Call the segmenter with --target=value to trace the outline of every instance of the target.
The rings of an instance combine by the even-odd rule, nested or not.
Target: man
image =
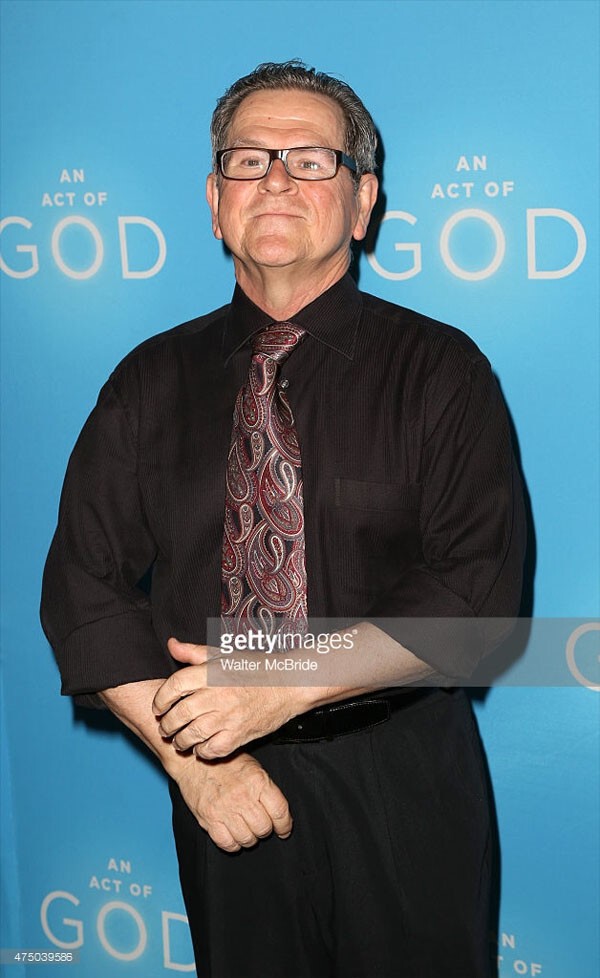
[[[505,412],[488,363],[472,342],[456,330],[359,292],[348,274],[351,241],[364,239],[376,197],[375,132],[371,117],[349,86],[296,62],[263,65],[228,89],[212,117],[213,169],[206,183],[214,233],[231,251],[237,283],[232,304],[143,343],[114,371],[79,439],[70,463],[44,585],[42,621],[62,669],[64,694],[95,694],[159,756],[170,779],[181,880],[193,937],[198,973],[203,978],[484,978],[491,974],[488,949],[490,862],[489,814],[480,748],[467,699],[460,690],[415,687],[421,682],[448,687],[467,676],[498,636],[487,620],[514,615],[518,610],[523,543],[522,510]],[[303,629],[308,617],[353,621],[353,649],[321,685],[214,685],[207,676],[207,620],[223,613],[235,626],[278,618],[280,612]],[[153,573],[149,599],[136,585],[151,566]]]

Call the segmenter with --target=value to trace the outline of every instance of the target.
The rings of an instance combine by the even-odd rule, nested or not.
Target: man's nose
[[[259,182],[259,188],[265,191],[272,192],[284,192],[296,187],[296,183],[288,173],[282,160],[275,158],[272,162],[268,172]]]

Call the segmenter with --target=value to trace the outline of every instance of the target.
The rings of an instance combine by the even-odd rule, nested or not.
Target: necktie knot
[[[262,355],[274,360],[278,364],[284,361],[305,336],[305,330],[290,322],[281,322],[271,324],[252,337],[253,356]]]

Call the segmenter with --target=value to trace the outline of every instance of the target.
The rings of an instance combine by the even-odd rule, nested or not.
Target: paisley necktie
[[[234,412],[232,439],[228,459],[222,570],[222,616],[228,631],[243,630],[254,624],[270,633],[281,628],[281,620],[302,624],[307,617],[303,490],[299,444],[292,411],[278,379],[281,364],[305,336],[305,331],[289,322],[273,323],[252,338],[253,352],[247,380],[237,396]]]

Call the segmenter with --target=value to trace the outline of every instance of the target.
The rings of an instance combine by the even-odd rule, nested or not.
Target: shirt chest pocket
[[[346,533],[351,534],[365,555],[371,551],[380,554],[391,546],[401,543],[406,552],[413,554],[420,550],[419,516],[420,484],[392,483],[336,478],[334,482],[335,506],[339,522],[343,524]]]
[[[341,509],[369,512],[376,514],[388,514],[392,519],[395,513],[401,518],[401,514],[405,514],[406,518],[418,516],[420,497],[420,484],[392,483],[387,483],[336,478],[334,482],[335,490],[335,505]]]
[[[343,550],[352,555],[349,562],[355,575],[364,573],[370,582],[379,587],[379,579],[387,580],[391,573],[419,558],[421,551],[421,538],[419,524],[419,513],[421,489],[420,484],[378,482],[336,478],[334,482],[336,523],[344,543]]]

